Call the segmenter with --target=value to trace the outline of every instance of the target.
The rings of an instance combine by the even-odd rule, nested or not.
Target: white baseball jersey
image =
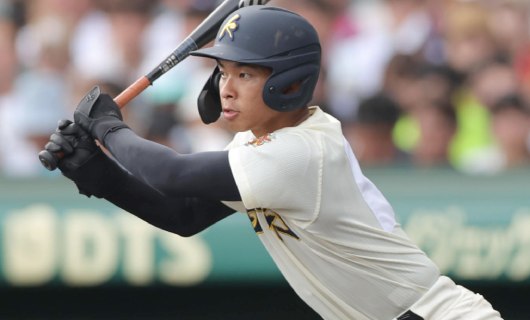
[[[382,194],[362,173],[353,152],[343,136],[340,122],[317,107],[312,107],[312,116],[298,126],[281,129],[256,140],[251,132],[238,133],[228,147],[231,168],[243,202],[225,202],[233,209],[247,213],[258,236],[289,283],[301,298],[325,319],[392,319],[411,307],[439,278],[439,269],[403,232],[396,220],[392,208]]]

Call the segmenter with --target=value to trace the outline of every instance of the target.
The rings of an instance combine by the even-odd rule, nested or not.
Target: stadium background
[[[101,84],[107,92],[116,93],[159,62],[217,3],[212,0],[0,0],[0,319],[318,319],[289,288],[266,253],[243,214],[235,215],[194,237],[184,239],[156,229],[106,203],[79,195],[74,186],[56,171],[50,173],[41,167],[36,156],[61,117],[69,117],[79,98],[94,84]],[[529,142],[530,9],[527,1],[509,0],[468,1],[426,0],[351,1],[345,0],[274,0],[270,3],[287,7],[309,18],[321,35],[325,52],[323,74],[314,101],[343,121],[345,132],[365,171],[389,199],[406,231],[438,264],[443,272],[487,297],[507,320],[530,319],[530,251]],[[128,106],[125,116],[136,132],[186,153],[223,148],[230,137],[221,124],[207,127],[199,123],[195,106],[196,94],[213,66],[199,59],[188,58]]]

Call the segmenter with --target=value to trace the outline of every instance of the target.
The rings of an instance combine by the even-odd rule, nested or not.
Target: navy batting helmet
[[[316,30],[300,15],[281,8],[258,5],[245,7],[236,11],[226,18],[221,26],[213,47],[193,51],[191,55],[238,62],[266,67],[272,71],[263,89],[263,100],[271,108],[278,111],[290,111],[307,105],[311,100],[318,78],[320,69],[321,49],[320,44]],[[205,85],[198,99],[199,110],[202,120],[206,123],[214,122],[219,118],[221,110],[218,86],[219,80],[219,71],[217,67]],[[286,89],[296,83],[300,84],[298,91],[286,93]]]

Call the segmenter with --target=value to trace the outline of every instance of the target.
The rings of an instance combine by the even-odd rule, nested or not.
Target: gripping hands
[[[74,113],[74,123],[68,120],[61,120],[55,133],[50,136],[50,141],[46,145],[44,150],[39,153],[39,158],[44,167],[50,170],[54,170],[58,165],[61,170],[65,169],[68,170],[76,169],[89,158],[90,154],[100,149],[95,144],[94,139],[98,139],[102,144],[106,135],[111,132],[128,126],[121,120],[124,120],[118,106],[109,95],[101,93],[99,87],[96,86],[86,94],[77,107]]]
[[[60,170],[64,172],[70,172],[76,170],[96,154],[100,151],[95,142],[89,134],[78,125],[69,120],[60,120],[57,129],[50,137],[49,142],[45,145],[45,149],[39,155],[44,166],[43,156],[45,157],[46,163],[52,170],[59,166]],[[59,160],[55,155],[61,155]]]

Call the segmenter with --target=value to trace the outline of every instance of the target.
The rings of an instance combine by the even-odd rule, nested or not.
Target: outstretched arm
[[[162,229],[185,236],[194,234],[231,214],[233,210],[225,206],[217,200],[188,196],[169,196],[160,192],[133,176],[114,161],[105,155],[95,144],[92,138],[76,124],[64,120],[59,123],[57,131],[51,135],[50,140],[45,149],[53,153],[62,152],[65,156],[59,162],[59,167],[63,174],[74,182],[82,194],[104,198],[127,211]]]
[[[149,223],[164,230],[184,236],[189,236],[197,233],[218,221],[232,214],[234,210],[227,207],[219,201],[195,197],[180,197],[164,195],[136,178],[124,170],[116,163],[102,153],[92,158],[77,171],[63,173],[77,184],[81,192],[103,198]]]

